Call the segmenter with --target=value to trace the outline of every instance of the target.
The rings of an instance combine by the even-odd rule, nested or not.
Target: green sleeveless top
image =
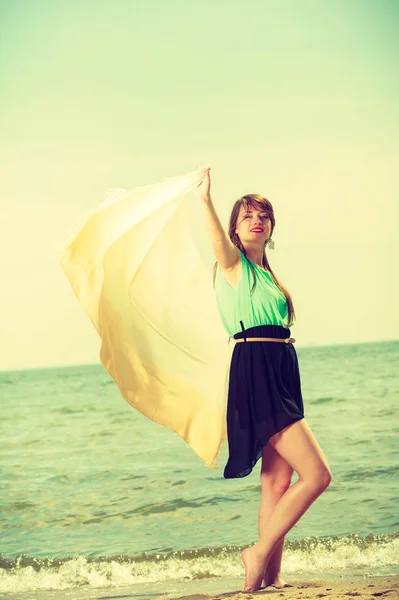
[[[232,288],[224,278],[218,265],[216,274],[215,287],[217,308],[223,325],[230,337],[242,330],[240,323],[242,319],[245,329],[256,326],[272,324],[287,327],[288,317],[288,309],[285,296],[275,284],[270,274],[254,263],[256,279],[256,285],[251,295],[250,291],[254,283],[253,275],[248,260],[240,250],[242,269],[240,280],[236,288]]]

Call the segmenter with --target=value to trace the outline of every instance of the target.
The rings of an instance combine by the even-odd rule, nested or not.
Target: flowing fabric
[[[226,437],[226,412],[230,361],[234,344],[228,344],[228,336],[223,328],[218,314],[212,280],[212,265],[216,259],[210,256],[203,224],[195,213],[200,202],[191,192],[202,182],[207,167],[201,167],[189,174],[166,179],[161,183],[119,191],[118,195],[102,204],[57,249],[58,257],[78,299],[90,318],[101,339],[100,361],[116,383],[124,399],[147,417],[179,434],[203,460],[209,468],[217,467],[216,457],[222,442]]]

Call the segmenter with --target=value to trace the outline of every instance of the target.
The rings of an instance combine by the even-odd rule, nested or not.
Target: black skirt
[[[298,361],[293,343],[275,342],[244,342],[235,344],[232,355],[230,367],[227,413],[227,426],[229,457],[224,470],[224,478],[237,478],[249,475],[262,454],[263,449],[271,436],[305,416],[302,396]],[[234,335],[234,339],[249,337],[266,337],[285,338],[290,337],[290,329],[281,326],[271,325],[264,325],[246,329]]]

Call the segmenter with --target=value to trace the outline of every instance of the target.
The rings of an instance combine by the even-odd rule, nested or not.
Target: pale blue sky
[[[1,216],[0,229],[2,288],[0,299],[0,369],[98,362],[99,338],[76,299],[55,255],[55,247],[76,222],[102,201],[106,188],[145,185],[193,170],[200,163],[212,164],[212,197],[225,226],[233,201],[245,192],[266,194],[274,206],[277,224],[274,235],[276,249],[268,253],[274,271],[291,292],[298,319],[291,332],[300,346],[397,339],[399,331],[395,312],[398,304],[397,264],[399,99],[397,78],[399,3],[392,0],[344,0],[220,1],[153,1],[1,0],[0,5],[0,112]]]

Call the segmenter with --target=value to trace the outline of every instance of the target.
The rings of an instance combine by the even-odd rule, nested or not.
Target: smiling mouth
[[[264,231],[261,229],[255,229],[251,230],[251,232],[261,233]]]

